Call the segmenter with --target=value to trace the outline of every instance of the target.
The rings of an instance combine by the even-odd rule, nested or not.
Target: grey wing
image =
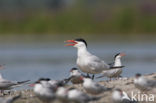
[[[111,67],[115,66],[114,65],[114,62],[112,63],[107,64]]]
[[[95,85],[97,88],[101,88],[102,89],[104,87],[99,84],[97,82]]]
[[[133,103],[133,102],[127,99],[123,99],[121,103]]]
[[[151,87],[156,87],[156,80],[147,80],[147,85]]]
[[[93,56],[89,59],[91,59],[91,61],[88,65],[92,68],[94,69],[95,68],[99,69],[98,68],[100,69],[103,68],[105,69],[109,69],[109,65],[104,62],[104,61],[99,58],[95,56]]]
[[[0,81],[0,85],[8,85],[6,86],[18,85],[16,84],[18,83],[14,82],[8,80],[4,80],[6,81]]]
[[[95,89],[96,87],[97,91],[103,91],[107,90],[107,88],[97,83],[96,85],[95,83]]]
[[[108,91],[112,90],[112,88],[108,88],[99,84],[96,84],[96,86],[100,89],[98,90]]]
[[[81,99],[84,101],[89,101],[90,99],[90,98],[87,94],[83,93],[82,92]]]
[[[139,103],[136,101],[131,101],[127,99],[122,99],[124,100],[120,103]]]

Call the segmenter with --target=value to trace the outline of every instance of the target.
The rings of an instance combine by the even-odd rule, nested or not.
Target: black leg
[[[89,77],[89,73],[87,73],[87,77]]]
[[[94,80],[94,73],[92,76],[92,80]]]
[[[88,72],[86,77],[88,78],[91,78]]]

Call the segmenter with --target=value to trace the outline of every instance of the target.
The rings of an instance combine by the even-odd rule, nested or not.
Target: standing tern
[[[94,94],[94,95],[102,93],[106,91],[109,91],[113,89],[109,88],[108,88],[93,81],[92,79],[88,78],[82,78],[84,82],[83,81],[83,86],[87,93]]]
[[[120,89],[115,89],[112,94],[112,99],[114,103],[138,103],[134,100],[131,100],[127,93],[123,91]]]
[[[93,74],[93,77],[91,78],[94,78],[94,74],[98,74],[102,72],[103,70],[107,70],[110,69],[110,66],[98,57],[90,53],[87,49],[87,43],[84,39],[81,38],[73,40],[69,40],[65,41],[70,44],[66,44],[66,46],[72,46],[78,49],[77,58],[77,64],[79,68],[80,68],[82,72],[84,72],[88,74],[91,73],[89,74]]]
[[[125,56],[125,54],[124,53],[119,53],[114,56],[114,62],[112,64],[110,64],[111,67],[114,68],[114,69],[111,69],[111,70],[105,70],[101,73],[103,75],[96,78],[107,77],[110,78],[111,81],[111,78],[115,78],[118,77],[119,78],[121,73],[122,73],[122,69],[124,66],[123,67],[121,62],[121,57]],[[112,65],[112,66],[111,66]],[[116,68],[116,69],[115,69]]]
[[[135,75],[134,82],[135,87],[142,91],[146,91],[151,90],[151,89],[156,87],[156,80],[148,79],[143,76],[139,73],[138,73]]]
[[[3,94],[4,89],[5,90],[9,90],[14,88],[17,87],[21,86],[26,83],[30,81],[30,80],[23,81],[17,82],[19,81],[12,81],[4,79],[0,73],[0,89]]]

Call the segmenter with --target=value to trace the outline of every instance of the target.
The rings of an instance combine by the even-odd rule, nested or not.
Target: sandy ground
[[[113,80],[108,82],[106,81],[100,81],[99,83],[107,87],[118,88],[119,88],[123,90],[128,93],[128,94],[131,98],[132,94],[130,93],[134,92],[132,93],[137,94],[138,97],[141,96],[141,92],[136,88],[135,87],[132,82],[133,81],[133,77],[131,78],[124,78],[117,80]],[[17,91],[13,93],[10,94],[12,95],[16,95],[20,92],[22,95],[22,97],[16,101],[14,102],[17,103],[42,103],[41,101],[37,99],[37,97],[33,94],[32,90],[24,90],[20,91]],[[91,102],[89,103],[113,103],[111,99],[111,96],[112,92],[104,92],[103,94],[97,95],[95,96],[99,96],[103,97],[101,99],[97,101]],[[155,98],[155,102],[149,102],[149,101],[147,102],[143,101],[145,102],[138,102],[141,103],[156,103],[156,88],[153,89],[146,93],[149,94],[149,98],[151,93],[153,95],[155,96],[154,100]],[[156,73],[151,74],[145,75],[146,77],[151,79],[151,78],[155,79],[152,77],[156,77]],[[82,87],[79,85],[75,85],[73,86],[79,89],[84,91]],[[57,101],[55,101],[55,103],[60,103]],[[68,86],[66,87],[70,87],[72,86]],[[145,98],[143,99],[145,100]]]

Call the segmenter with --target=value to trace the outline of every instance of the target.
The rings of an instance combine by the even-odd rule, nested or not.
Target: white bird
[[[12,81],[4,79],[0,73],[0,89],[3,94],[4,89],[5,90],[9,90],[14,88],[17,87],[21,86],[26,83],[30,81],[31,80],[19,81],[21,82],[17,81]]]
[[[82,81],[81,76],[83,76],[83,74],[81,74],[77,68],[72,68],[70,71],[70,77],[67,79],[69,80],[74,84],[82,84],[83,83],[83,79]]]
[[[94,74],[98,74],[102,72],[103,70],[107,70],[110,69],[110,66],[107,64],[102,60],[98,57],[90,53],[87,49],[87,43],[84,39],[80,38],[78,39],[72,40],[68,40],[65,42],[71,43],[73,44],[66,44],[66,46],[72,46],[77,48],[78,49],[77,56],[77,64],[79,68],[80,68],[82,72],[84,72],[88,74],[91,73],[89,74],[93,74],[93,78],[94,78]]]
[[[135,87],[142,91],[146,91],[151,90],[151,89],[156,87],[156,80],[148,79],[141,75],[141,74],[138,73],[135,75],[134,82]]]
[[[87,93],[94,94],[94,95],[102,93],[106,91],[109,91],[113,89],[109,88],[108,88],[93,81],[92,79],[88,78],[83,78],[83,82],[84,80],[83,85],[83,86]]]
[[[14,97],[10,96],[5,98],[0,97],[0,103],[12,103],[21,97],[21,95],[16,95],[18,96],[12,96]]]
[[[126,55],[123,53],[119,53],[115,55],[114,58],[114,62],[110,65],[113,65],[111,67],[115,69],[107,70],[102,71],[101,75],[102,74],[103,75],[96,78],[106,77],[110,78],[111,81],[111,78],[115,78],[118,77],[119,79],[121,72],[122,74],[122,69],[124,66],[123,67],[121,61],[121,57],[125,56]]]
[[[56,91],[56,96],[58,99],[59,100],[64,103],[64,102],[67,103],[69,102],[67,96],[68,98],[67,93],[68,95],[68,89],[64,87],[58,87]]]
[[[136,103],[135,99],[134,101],[130,99],[130,98],[127,93],[123,91],[120,89],[115,89],[112,94],[112,99],[114,103]]]
[[[46,103],[50,103],[51,101],[55,100],[55,94],[53,89],[54,89],[48,81],[41,79],[40,79],[33,84],[30,86],[34,86],[33,90],[37,97],[42,101]]]
[[[96,97],[92,97],[83,92],[79,90],[74,88],[70,88],[70,90],[68,90],[68,96],[67,94],[69,101],[76,103],[86,103],[90,101],[94,101],[99,99],[101,98]]]

